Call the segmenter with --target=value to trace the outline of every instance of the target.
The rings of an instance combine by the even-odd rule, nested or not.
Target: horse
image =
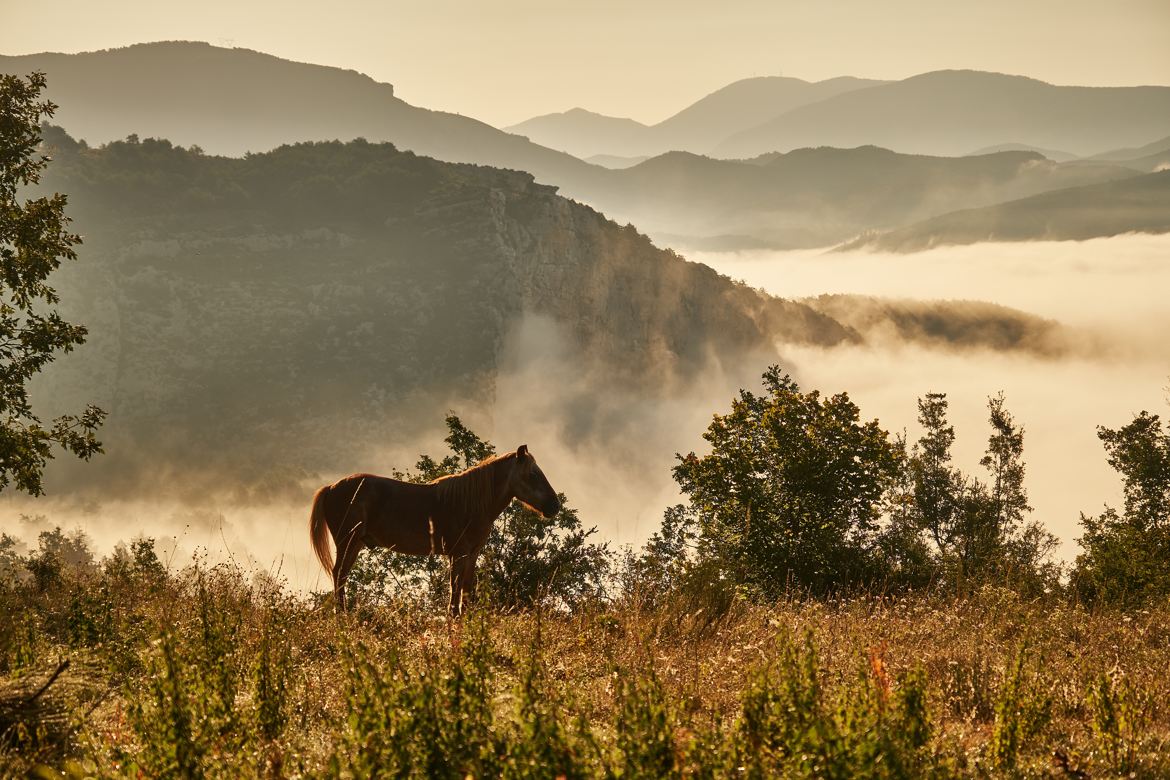
[[[514,499],[547,518],[555,517],[561,507],[558,496],[524,444],[516,450],[487,459],[463,472],[424,483],[413,483],[365,473],[354,474],[319,489],[314,495],[309,525],[311,544],[322,567],[331,574],[337,612],[346,611],[344,585],[361,549],[383,547],[409,555],[444,555],[450,559],[450,614],[457,618],[475,598],[477,558],[490,533],[494,521]],[[332,561],[327,536],[332,537],[338,560]]]

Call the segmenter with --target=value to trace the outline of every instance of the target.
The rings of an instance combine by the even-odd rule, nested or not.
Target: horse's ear
[[[522,444],[517,448],[516,455],[521,458],[522,458],[528,455],[528,449],[526,444]]]

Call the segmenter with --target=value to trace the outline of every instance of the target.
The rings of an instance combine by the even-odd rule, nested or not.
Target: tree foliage
[[[919,421],[924,433],[911,451],[907,466],[913,494],[911,514],[935,552],[934,579],[947,587],[964,589],[986,583],[1009,585],[1034,593],[1055,586],[1057,571],[1048,559],[1057,542],[1055,538],[1027,515],[1032,511],[1024,485],[1025,465],[1023,458],[1024,432],[1007,409],[1003,393],[988,399],[990,433],[986,450],[979,463],[988,473],[987,483],[966,474],[952,464],[951,447],[956,437],[948,419],[948,401],[945,393],[929,393],[918,401]]]
[[[765,394],[758,396],[742,389],[729,414],[715,416],[703,437],[713,446],[709,456],[683,455],[673,473],[698,516],[701,554],[718,560],[729,577],[760,596],[775,597],[792,588],[821,592],[867,581],[877,574],[874,565],[886,494],[896,480],[899,468],[898,450],[876,421],[861,422],[859,409],[844,392],[824,399],[817,391],[803,393],[790,377],[774,365],[763,376]]]
[[[0,74],[0,490],[12,483],[19,490],[35,495],[42,493],[42,474],[57,445],[85,460],[102,450],[95,436],[105,413],[91,405],[79,415],[61,415],[46,425],[33,412],[26,384],[61,352],[68,352],[85,340],[86,328],[67,322],[51,307],[58,303],[58,295],[46,280],[65,260],[75,260],[80,237],[69,231],[65,213],[66,195],[58,194],[21,201],[19,190],[37,184],[50,159],[36,151],[41,141],[41,120],[52,115],[56,106],[39,98],[46,84],[44,74],[34,73],[26,79]]]
[[[1107,453],[1109,463],[1123,478],[1124,508],[1121,513],[1109,506],[1096,517],[1082,515],[1081,522],[1085,532],[1080,541],[1084,551],[1077,560],[1073,581],[1082,597],[1135,605],[1154,597],[1170,595],[1170,423],[1163,424],[1159,416],[1143,411],[1128,424],[1115,430],[1100,426],[1098,433]]]
[[[773,366],[764,375],[764,396],[741,390],[728,415],[716,415],[704,436],[713,446],[709,456],[683,455],[673,471],[690,504],[668,511],[662,530],[626,568],[632,582],[650,597],[687,580],[687,574],[715,564],[723,582],[768,599],[792,590],[823,593],[863,586],[903,589],[933,584],[962,589],[992,582],[1038,593],[1055,586],[1058,569],[1047,560],[1057,540],[1027,515],[1031,511],[1024,486],[1023,431],[1008,412],[1002,395],[989,399],[990,436],[982,465],[988,470],[988,482],[967,476],[952,463],[953,427],[948,423],[946,394],[931,393],[918,401],[922,438],[910,449],[902,437],[891,438],[875,421],[865,422],[846,393],[823,398],[817,391],[802,392],[791,378]],[[710,584],[709,571],[695,579]]]

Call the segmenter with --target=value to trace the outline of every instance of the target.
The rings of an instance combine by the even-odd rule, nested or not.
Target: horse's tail
[[[313,548],[317,558],[328,574],[332,575],[333,563],[329,542],[329,530],[325,515],[325,501],[330,487],[326,486],[319,489],[314,496],[309,525],[310,536]]]

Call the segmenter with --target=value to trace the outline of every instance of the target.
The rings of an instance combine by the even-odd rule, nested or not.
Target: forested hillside
[[[548,317],[563,336],[583,382],[601,372],[607,385],[662,390],[720,362],[775,355],[776,341],[829,344],[856,338],[851,330],[806,306],[765,296],[654,246],[632,227],[620,227],[591,209],[564,199],[523,173],[445,163],[365,142],[298,145],[240,159],[209,157],[156,140],[120,142],[93,151],[52,130],[46,140],[55,157],[44,187],[70,193],[70,212],[85,239],[85,262],[62,272],[58,288],[93,335],[85,348],[56,367],[40,386],[50,405],[69,405],[76,397],[92,398],[110,412],[109,455],[85,474],[135,474],[125,458],[198,463],[201,470],[249,469],[272,475],[275,466],[309,468],[321,452],[361,448],[400,432],[421,408],[436,415],[455,399],[490,399],[500,353],[508,334],[527,314]],[[134,447],[113,446],[131,436]]]

